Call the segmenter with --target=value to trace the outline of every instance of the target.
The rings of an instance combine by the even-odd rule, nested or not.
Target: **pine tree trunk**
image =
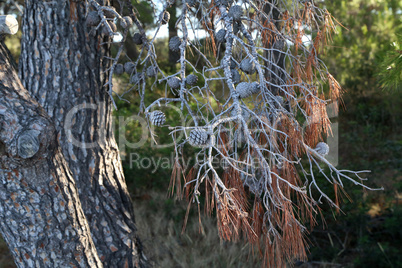
[[[119,155],[119,151],[113,135],[111,99],[103,85],[107,82],[109,62],[105,57],[110,56],[110,47],[103,44],[110,37],[102,37],[98,32],[85,25],[86,10],[85,1],[49,1],[27,0],[23,20],[23,32],[20,62],[20,76],[24,85],[45,109],[54,122],[65,158],[76,182],[83,210],[88,220],[94,242],[100,258],[105,267],[137,267],[146,265],[141,246],[137,237],[132,203],[126,186]]]
[[[22,86],[8,51],[1,41],[0,46],[0,230],[14,257],[16,264],[20,267],[102,267],[90,234],[89,226],[82,210],[75,183],[60,150],[54,125],[46,113]]]

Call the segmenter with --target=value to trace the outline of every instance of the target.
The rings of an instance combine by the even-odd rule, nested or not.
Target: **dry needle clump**
[[[203,146],[207,144],[208,142],[209,136],[205,129],[200,128],[196,128],[191,131],[188,138],[190,145],[195,146]]]
[[[156,126],[161,126],[166,123],[166,118],[165,114],[161,111],[159,110],[155,110],[149,114],[149,119],[152,124]]]

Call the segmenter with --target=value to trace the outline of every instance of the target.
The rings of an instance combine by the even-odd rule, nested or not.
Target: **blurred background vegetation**
[[[345,184],[345,196],[339,212],[323,204],[321,214],[317,218],[318,223],[307,238],[310,245],[308,263],[296,262],[298,267],[402,267],[402,82],[402,2],[398,0],[340,0],[336,1],[315,1],[317,5],[325,6],[341,24],[322,58],[333,75],[344,89],[344,107],[340,109],[339,117],[332,119],[339,124],[339,169],[369,170],[367,185],[374,187],[385,187],[384,191],[369,192],[350,184]],[[170,190],[171,165],[166,168],[154,169],[153,164],[147,170],[130,164],[130,154],[135,153],[141,158],[172,158],[172,147],[155,148],[150,139],[139,149],[125,148],[122,155],[126,179],[135,204],[137,225],[149,258],[156,267],[260,267],[258,254],[251,254],[251,248],[241,243],[231,243],[218,241],[215,218],[201,215],[203,227],[200,233],[197,208],[191,209],[186,231],[182,234],[183,221],[187,209],[185,202],[168,196]],[[126,118],[139,113],[139,103],[138,92],[134,91],[124,97],[128,101],[119,101],[115,116]],[[130,143],[139,141],[141,133],[141,124],[132,120],[123,128],[116,128],[116,135],[123,135]],[[158,60],[173,69],[169,56],[166,39],[158,39],[157,48]],[[147,1],[134,3],[141,12],[141,19],[145,19],[147,29],[152,30],[153,22]],[[15,267],[5,244],[0,243],[0,267]],[[6,40],[8,47],[18,59],[20,32]],[[167,144],[172,140],[166,128],[156,130],[160,144]],[[137,52],[135,45],[127,42],[127,57],[134,58]],[[1,1],[0,8],[5,13],[18,11],[13,6],[5,8],[10,1]],[[116,77],[116,82],[123,90],[127,87],[128,77]],[[150,102],[166,92],[163,86],[145,101]],[[174,126],[177,114],[167,112],[167,123]]]

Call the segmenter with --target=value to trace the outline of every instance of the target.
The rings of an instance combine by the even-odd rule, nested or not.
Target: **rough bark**
[[[45,109],[55,123],[62,149],[63,154],[66,159],[75,179],[83,209],[89,223],[93,239],[99,255],[105,267],[137,267],[145,265],[145,258],[142,253],[141,245],[137,237],[132,204],[125,182],[117,145],[114,138],[112,124],[112,110],[110,98],[104,85],[107,81],[109,62],[105,57],[109,55],[109,46],[104,44],[108,37],[101,37],[102,27],[97,31],[85,26],[86,11],[85,1],[49,1],[27,0],[23,21],[22,50],[20,60],[20,75],[24,85]]]
[[[7,49],[1,41],[0,46],[0,195],[0,230],[14,257],[17,266],[22,267],[102,267],[92,240],[86,219],[82,210],[74,180],[62,155],[57,140],[54,125],[39,104],[31,98],[20,82]]]

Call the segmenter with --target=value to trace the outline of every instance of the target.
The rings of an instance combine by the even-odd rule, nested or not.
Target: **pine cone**
[[[186,0],[186,4],[187,3],[189,7],[194,7],[196,5],[197,1],[198,0]]]
[[[121,75],[124,71],[124,66],[121,64],[117,64],[114,69],[114,74],[119,75]]]
[[[161,126],[166,123],[166,118],[165,114],[161,111],[159,110],[155,110],[149,114],[149,119],[152,124],[156,126]]]
[[[176,37],[172,37],[169,42],[169,49],[174,52],[179,52],[180,50],[180,46],[182,41],[180,37],[174,36]]]
[[[240,64],[240,69],[244,72],[248,74],[252,74],[255,73],[255,64],[251,59],[247,58],[244,58]]]
[[[189,144],[196,147],[197,146],[203,146],[207,144],[209,136],[207,132],[204,129],[200,128],[196,128],[191,131],[188,138]]]
[[[93,27],[97,26],[100,22],[101,20],[99,16],[97,11],[92,11],[90,12],[89,12],[87,16],[86,21],[87,26]]]
[[[133,42],[137,45],[139,45],[143,44],[142,35],[139,33],[135,33],[133,37]]]
[[[217,0],[216,3],[218,5],[222,5],[226,7],[229,7],[233,2],[233,0]]]
[[[232,76],[232,80],[234,84],[236,84],[240,82],[241,81],[241,77],[239,72],[237,70],[233,69],[231,71]]]
[[[250,118],[251,114],[246,110],[242,109],[242,113],[241,114],[245,121],[248,121]],[[232,109],[231,114],[229,115],[233,116],[237,116],[237,113],[236,109]]]
[[[117,10],[113,7],[110,7],[109,5],[108,9],[103,9],[103,14],[104,14],[106,18],[113,19],[115,17],[115,13],[112,11],[116,11]]]
[[[236,35],[240,30],[241,26],[241,22],[235,22],[233,25],[233,33]]]
[[[234,69],[237,68],[237,64],[233,59],[232,57],[231,59],[230,64],[229,68],[230,66],[230,69]],[[222,69],[224,66],[224,60],[222,57],[221,63]]]
[[[131,75],[133,72],[135,68],[135,64],[131,62],[126,62],[124,65],[124,70],[126,73]]]
[[[168,23],[170,19],[170,13],[166,11],[165,11],[162,18],[162,23],[163,25]]]
[[[168,82],[168,84],[172,89],[176,89],[180,88],[181,79],[177,77],[171,77],[170,79],[169,77],[167,84]]]
[[[105,24],[103,24],[102,30],[102,34],[107,35],[112,35],[109,31],[108,27],[106,25],[107,23],[112,31],[113,32],[117,31],[117,26],[111,21],[108,22],[105,22]]]
[[[186,83],[187,84],[191,86],[192,86],[196,85],[198,81],[198,77],[196,75],[192,74],[191,74],[187,76],[185,81]]]
[[[130,79],[130,83],[135,84],[133,85],[140,83],[143,79],[143,74],[141,73],[137,73],[133,75],[132,75]]]
[[[149,66],[146,71],[146,73],[148,77],[152,77],[156,76],[157,72],[157,71],[156,67],[152,66]]]
[[[125,16],[120,22],[121,26],[124,28],[130,27],[133,23],[133,22],[130,16]]]
[[[282,96],[277,96],[273,97],[275,98],[274,104],[276,108],[277,106],[278,110],[280,107],[284,105],[284,101]]]
[[[319,142],[316,146],[316,148],[314,150],[318,153],[323,156],[327,155],[329,152],[329,146],[324,142]]]
[[[216,34],[216,38],[217,42],[221,43],[225,43],[226,41],[226,30],[224,29],[220,29]]]
[[[240,98],[246,98],[250,96],[255,93],[252,83],[244,82],[242,82],[238,84],[236,88],[236,92],[239,94]]]
[[[240,20],[242,15],[243,15],[243,9],[242,7],[238,5],[235,5],[231,7],[228,12],[228,16],[232,18],[233,18],[234,21],[238,21]]]
[[[251,88],[252,94],[256,94],[260,92],[260,84],[257,82],[252,82],[251,84]]]

